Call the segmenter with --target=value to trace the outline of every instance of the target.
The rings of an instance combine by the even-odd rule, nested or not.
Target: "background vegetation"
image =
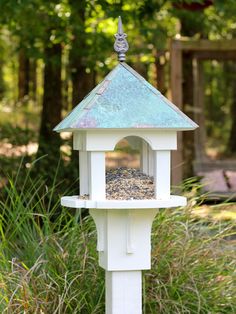
[[[0,309],[2,313],[104,313],[104,271],[99,267],[97,262],[95,225],[90,216],[82,217],[80,211],[76,212],[60,207],[59,202],[52,201],[55,195],[58,200],[56,177],[54,185],[47,187],[42,179],[32,179],[29,169],[21,190],[17,189],[17,179],[21,174],[20,170],[16,179],[9,178],[9,185],[5,186],[4,190],[7,196],[4,202],[0,202],[1,219],[0,268]],[[193,184],[188,207],[175,210],[163,210],[157,215],[153,226],[152,253],[152,270],[143,273],[144,291],[143,313],[216,313],[235,313],[236,307],[235,266],[235,243],[229,239],[235,234],[235,225],[231,221],[224,220],[218,221],[210,217],[202,219],[195,215],[195,211],[201,204],[201,199],[195,196]]]
[[[189,1],[173,0],[126,1],[100,0],[63,1],[25,0],[17,2],[13,0],[0,0],[1,15],[0,20],[0,123],[1,130],[0,138],[3,143],[2,151],[6,151],[10,143],[28,155],[41,156],[47,153],[48,157],[44,167],[54,164],[50,160],[58,159],[60,146],[63,140],[52,129],[62,118],[69,111],[116,65],[116,56],[112,51],[114,34],[117,30],[117,16],[122,15],[125,30],[128,34],[130,49],[127,62],[165,94],[169,96],[169,39],[188,36],[192,38],[231,39],[235,37],[236,27],[234,20],[235,1],[205,0]],[[205,95],[206,121],[208,140],[205,148],[217,148],[215,154],[235,154],[236,144],[232,139],[235,132],[234,126],[236,117],[234,113],[235,101],[235,63],[214,61],[204,62],[206,97]],[[191,78],[184,80],[184,102],[191,105],[192,100],[186,91],[191,87],[185,84],[191,83]],[[1,152],[2,168],[8,163]],[[72,157],[69,148],[64,146],[68,159]],[[186,55],[184,68],[188,69],[188,55]],[[13,163],[20,153],[13,153]]]
[[[62,208],[59,203],[59,196],[78,192],[78,170],[77,159],[71,151],[71,138],[67,135],[60,136],[51,130],[117,63],[116,56],[113,52],[113,35],[117,30],[117,17],[121,15],[130,46],[126,61],[163,93],[169,97],[169,44],[171,39],[185,37],[215,39],[234,39],[236,32],[235,14],[236,4],[234,0],[223,1],[217,0],[140,0],[136,1],[108,0],[51,0],[0,0],[0,229],[0,312],[5,313],[104,313],[104,274],[97,264],[95,225],[90,217],[82,217],[81,213]],[[152,271],[144,273],[144,313],[236,313],[235,256],[235,216],[224,203],[211,206],[201,204],[205,197],[199,197],[199,185],[192,179],[185,182],[183,189],[190,199],[188,208],[174,211],[164,210],[156,217],[153,228],[153,260]],[[204,62],[205,84],[205,113],[207,132],[206,150],[212,156],[234,156],[236,151],[235,130],[236,121],[235,62],[221,62],[214,60]],[[184,80],[184,105],[191,104],[186,86],[192,81]],[[186,54],[184,68],[188,69],[189,60]],[[227,208],[227,214],[221,216],[222,209]]]

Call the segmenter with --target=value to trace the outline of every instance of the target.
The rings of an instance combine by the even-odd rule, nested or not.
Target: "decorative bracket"
[[[99,209],[93,208],[95,209],[90,209],[90,213],[95,222],[97,230],[97,249],[99,252],[99,265],[107,271],[124,271],[135,270],[150,269],[151,265],[151,226],[158,209],[147,208],[143,209]]]

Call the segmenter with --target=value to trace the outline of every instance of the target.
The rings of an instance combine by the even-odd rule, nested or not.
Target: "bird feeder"
[[[187,205],[185,197],[170,194],[171,175],[170,170],[170,156],[171,150],[177,150],[177,131],[192,130],[198,126],[125,62],[125,54],[128,49],[127,36],[123,31],[120,17],[114,48],[118,55],[119,63],[105,78],[102,82],[95,87],[63,121],[56,126],[54,130],[58,132],[68,131],[73,133],[73,149],[79,151],[80,196],[65,196],[61,198],[61,204],[68,207],[79,208],[88,208],[95,222],[97,231],[97,249],[99,257],[99,265],[106,270],[106,314],[142,314],[142,294],[141,271],[151,269],[151,225],[160,208],[167,208]],[[140,138],[141,148],[141,170],[154,177],[155,192],[153,199],[130,199],[120,200],[106,198],[106,178],[105,153],[114,150],[116,145],[121,139],[126,138],[132,143],[134,137]],[[88,195],[87,199],[82,195]]]

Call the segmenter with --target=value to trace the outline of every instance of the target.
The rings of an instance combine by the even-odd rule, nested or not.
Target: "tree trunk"
[[[164,52],[157,55],[156,53],[155,60],[156,77],[156,81],[157,89],[164,95],[165,95],[167,91],[165,81],[165,63],[162,63],[161,61],[161,57],[165,58],[164,57]]]
[[[37,99],[37,60],[35,59],[31,59],[30,62],[30,94],[33,100],[36,101]]]
[[[143,63],[142,64],[140,60],[139,62],[132,63],[132,68],[144,78],[147,80],[148,80],[148,65]]]
[[[24,48],[21,48],[19,52],[19,60],[18,81],[18,101],[21,101],[25,96],[29,95],[29,91],[30,71],[30,61],[28,57]]]
[[[53,128],[61,121],[62,100],[61,83],[61,59],[62,51],[61,44],[54,44],[50,47],[45,48],[45,56],[44,81],[44,86],[43,105],[41,117],[41,121],[39,139],[39,143],[38,156],[48,154],[50,158],[48,160],[54,159],[59,157],[60,140],[60,136],[55,132],[53,132]]]
[[[93,78],[94,74],[92,69],[90,73],[86,73],[87,64],[87,60],[86,56],[88,48],[86,43],[85,20],[86,0],[82,0],[78,1],[70,0],[71,14],[72,37],[73,36],[69,58],[71,72],[72,86],[72,103],[73,107],[77,105],[90,91],[94,86],[94,80]]]
[[[73,66],[73,71],[71,75],[72,81],[72,103],[73,107],[77,105],[92,89],[94,86],[94,73],[86,73],[86,67],[81,64],[79,64],[79,57],[78,60],[76,68],[74,67]]]
[[[72,95],[70,93],[70,71],[68,63],[68,59],[62,63],[62,69],[64,69],[64,74],[62,80],[62,104],[63,110],[69,111],[71,108],[70,104],[71,102],[71,97]],[[64,60],[65,60],[65,56],[64,55]],[[68,57],[67,55],[66,57]],[[63,61],[63,58],[62,59]]]
[[[2,58],[0,60],[0,100],[2,100],[4,96],[5,90],[5,85],[3,71],[3,66],[4,62]]]
[[[236,152],[236,80],[232,80],[233,88],[233,97],[231,105],[231,117],[232,121],[231,123],[231,127],[228,144],[228,151],[231,153],[235,154]],[[236,72],[236,63],[232,64],[232,70],[235,74]]]

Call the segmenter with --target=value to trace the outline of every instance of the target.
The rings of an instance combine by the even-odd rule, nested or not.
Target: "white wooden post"
[[[142,274],[141,269],[137,271],[106,271],[106,314],[142,314]]]
[[[148,163],[149,165],[148,170],[148,174],[149,176],[153,176],[154,174],[154,152],[150,146],[149,144],[148,147]]]
[[[88,152],[79,150],[79,163],[80,187],[80,195],[89,194],[89,171],[88,156]]]
[[[148,144],[144,141],[142,141],[142,144],[140,154],[141,156],[140,161],[140,168],[143,173],[148,174],[149,172],[149,161],[148,154],[149,156]]]
[[[170,168],[170,151],[168,150],[160,150],[154,152],[154,172],[155,192],[155,197],[158,199],[166,199],[170,197],[170,175],[171,177]]]
[[[105,171],[106,173],[105,164],[105,152],[90,151],[89,154],[89,162],[90,166],[89,173],[89,191],[90,199],[95,200],[101,200],[106,198],[106,186]]]
[[[150,208],[146,209],[128,209],[122,208],[120,209],[90,209],[90,213],[96,224],[98,238],[97,241],[97,246],[99,253],[99,265],[106,270],[106,314],[142,314],[142,269],[150,269],[151,265],[151,229],[153,220],[158,210]]]
[[[143,140],[142,142],[141,149],[141,158],[140,163],[141,163],[140,167],[142,172],[148,175],[153,176],[154,174],[154,164],[153,157],[154,153],[152,149],[148,143]]]

